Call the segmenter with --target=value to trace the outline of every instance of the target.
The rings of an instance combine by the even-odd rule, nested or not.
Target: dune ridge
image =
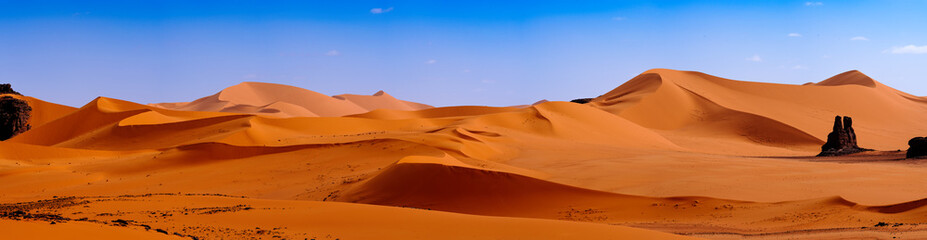
[[[880,84],[868,76],[857,70],[852,70],[834,76],[818,83],[815,85],[824,86],[836,86],[854,84],[873,88]]]

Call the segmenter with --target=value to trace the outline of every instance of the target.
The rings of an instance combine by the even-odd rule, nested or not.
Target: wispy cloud
[[[888,53],[897,54],[927,54],[927,45],[920,46],[912,45],[906,45],[908,46],[898,47],[894,47],[890,49],[883,51]]]
[[[394,8],[392,7],[388,7],[390,8],[372,8],[370,11],[370,13],[375,14],[380,14],[389,12],[393,10]]]
[[[91,14],[91,12],[87,11],[83,12],[76,12],[72,14],[72,16],[76,16],[87,15]]]
[[[797,70],[808,69],[804,66],[800,65],[796,65],[792,67],[792,69]]]
[[[613,17],[612,20],[617,21],[622,21],[628,19],[625,17]]]
[[[438,61],[434,59],[430,59],[424,62],[426,64],[434,64]]]
[[[825,3],[821,2],[805,2],[805,6],[821,6]]]
[[[790,33],[786,36],[791,37],[802,37],[802,35],[798,33]]]
[[[756,62],[761,62],[762,60],[762,59],[759,55],[755,54],[751,57],[749,57],[744,60]]]
[[[863,36],[858,36],[850,38],[851,41],[869,41],[869,39]]]
[[[325,53],[326,56],[338,56],[342,54],[339,51],[335,50],[331,50]]]

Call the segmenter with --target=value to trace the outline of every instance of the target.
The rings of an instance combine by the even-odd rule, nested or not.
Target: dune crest
[[[857,70],[851,70],[834,76],[818,83],[815,85],[822,86],[828,86],[853,85],[859,85],[869,87],[876,87],[877,82],[868,76]]]
[[[255,82],[245,82],[226,88],[216,94],[185,103],[167,103],[149,104],[153,106],[168,109],[190,111],[228,112],[235,113],[256,114],[280,117],[335,117],[363,113],[378,109],[416,110],[432,108],[428,105],[399,100],[382,91],[370,96],[345,94],[331,97],[317,92],[296,87],[279,84]]]

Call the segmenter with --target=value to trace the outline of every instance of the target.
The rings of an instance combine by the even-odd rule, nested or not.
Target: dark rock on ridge
[[[574,99],[570,101],[570,102],[582,104],[585,104],[593,100],[595,98],[582,98],[578,99]]]
[[[909,140],[908,145],[909,143],[909,148],[906,155],[907,158],[914,158],[927,156],[927,138],[923,137],[916,137]]]
[[[832,132],[828,134],[827,141],[822,147],[822,152],[817,156],[835,156],[844,155],[866,151],[871,151],[871,149],[860,148],[857,144],[857,140],[855,132],[852,126],[852,118],[845,116],[841,118],[841,116],[836,116],[835,119]]]
[[[30,129],[29,120],[32,109],[26,101],[9,96],[0,97],[0,141],[3,141],[13,137]]]
[[[22,95],[12,89],[11,84],[0,84],[0,94],[9,94]]]

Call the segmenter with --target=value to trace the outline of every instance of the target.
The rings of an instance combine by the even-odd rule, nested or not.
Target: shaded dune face
[[[524,212],[528,209],[539,210],[554,206],[561,207],[570,201],[592,198],[607,198],[614,194],[588,190],[549,182],[513,173],[473,168],[459,162],[453,163],[453,158],[415,157],[428,160],[413,162],[401,161],[390,166],[368,181],[348,191],[337,200],[341,201],[396,206],[405,206],[457,212],[497,215],[508,215],[513,212]]]
[[[387,94],[330,96],[290,86],[261,83],[243,83],[189,103],[140,104],[102,97],[76,109],[25,97],[33,109],[32,129],[0,144],[0,183],[0,199],[0,210],[30,205],[30,211],[65,216],[80,224],[124,222],[142,232],[142,225],[206,239],[288,238],[293,239],[357,236],[356,226],[371,226],[370,220],[386,226],[375,237],[386,239],[435,239],[464,227],[476,229],[478,222],[504,222],[519,226],[542,226],[585,238],[680,239],[685,237],[651,231],[692,234],[788,237],[795,232],[815,234],[819,231],[867,231],[878,222],[924,223],[926,171],[918,162],[895,162],[904,152],[884,152],[824,159],[812,158],[826,141],[836,115],[851,115],[859,145],[887,151],[906,147],[912,133],[927,132],[927,101],[881,84],[854,70],[815,84],[791,85],[735,81],[697,72],[653,69],[584,104],[554,101],[516,107],[455,106],[438,108],[399,100]],[[492,227],[499,237],[534,239],[538,234]],[[65,201],[61,196],[74,196],[75,206],[37,207],[45,203]],[[84,225],[61,225],[82,230]],[[338,215],[338,224],[327,220]]]

